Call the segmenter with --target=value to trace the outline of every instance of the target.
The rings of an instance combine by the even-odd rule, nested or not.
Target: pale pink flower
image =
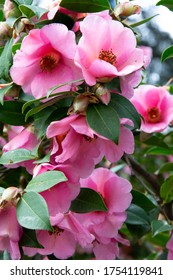
[[[108,19],[105,19],[97,15],[88,15],[83,21],[80,25],[80,29],[82,33],[82,37],[79,41],[77,51],[75,57],[75,62],[82,70],[84,78],[87,84],[91,86],[95,84],[97,80],[98,81],[103,82],[108,82],[113,78],[119,76],[124,76],[130,74],[135,71],[139,69],[143,66],[144,62],[143,51],[136,47],[136,39],[133,33],[129,28],[125,28],[120,22]]]
[[[3,207],[0,207],[0,251],[2,251],[7,250],[10,254],[12,259],[16,259],[14,260],[20,259],[20,252],[18,243],[21,237],[22,233],[22,229],[17,220],[16,213],[16,208],[12,204],[8,203]]]
[[[153,51],[151,47],[147,46],[142,46],[144,45],[138,47],[143,50],[144,56],[144,66],[146,69],[149,65],[151,61],[153,55]]]
[[[44,163],[37,166],[34,168],[33,173],[34,177],[44,172],[47,172],[51,170],[55,170],[63,172],[67,178],[67,181],[59,183],[49,189],[44,191],[40,193],[43,197],[45,200],[47,204],[50,216],[56,216],[57,213],[65,213],[68,211],[71,204],[72,200],[74,200],[79,193],[80,190],[79,185],[79,177],[76,171],[72,165],[62,164],[64,165],[58,165],[54,166],[48,163]]]
[[[27,128],[18,127],[18,130],[17,127],[15,132],[13,128],[13,130],[14,131],[10,132],[10,136],[11,140],[4,145],[3,149],[3,153],[13,150],[19,149],[23,148],[32,151],[37,146],[39,142],[32,128],[32,126],[28,126]],[[29,160],[27,161],[21,162],[14,164],[10,164],[10,168],[15,168],[19,166],[24,166],[30,174],[31,172],[32,174],[33,167],[34,169],[33,160]],[[16,133],[16,137],[15,135]]]
[[[21,85],[25,93],[32,95],[36,98],[38,98],[46,96],[48,90],[52,87],[57,85],[66,83],[81,78],[81,73],[74,64],[73,60],[76,49],[75,36],[74,32],[68,30],[66,26],[62,24],[55,23],[47,25],[40,29],[35,29],[31,30],[29,34],[24,39],[21,46],[21,49],[16,52],[14,59],[13,64],[10,71],[12,79],[16,84]],[[56,90],[58,92],[67,91],[71,89],[71,85],[68,84]]]
[[[121,90],[121,94],[127,98],[131,99],[134,93],[134,88],[138,86],[142,79],[142,70],[138,70],[128,75],[121,77],[120,78],[120,84]]]
[[[168,250],[168,260],[173,260],[173,235],[171,235],[171,237],[166,246],[166,247]]]
[[[112,141],[100,135],[91,129],[88,125],[86,119],[87,118],[83,115],[74,114],[59,121],[52,122],[47,129],[47,138],[53,138],[53,148],[51,154],[52,155],[51,160],[57,163],[65,163],[72,164],[76,168],[76,172],[79,172],[80,177],[84,178],[89,175],[93,171],[95,164],[99,163],[104,155],[109,161],[113,162],[117,161],[123,156],[124,152],[128,154],[133,153],[134,147],[134,138],[132,132],[128,129],[122,125],[120,129],[119,144],[117,145]]]
[[[131,101],[139,113],[143,117],[141,126],[141,130],[147,133],[158,132],[160,132],[167,128],[169,124],[173,119],[173,96],[169,94],[169,92],[163,87],[157,87],[150,85],[142,85],[135,89],[134,95],[131,99]]]
[[[127,180],[120,177],[115,174],[109,170],[104,168],[99,168],[94,170],[94,171],[88,179],[80,179],[81,187],[87,187],[92,189],[99,193],[102,197],[107,207],[107,212],[99,211],[83,214],[74,214],[76,218],[80,221],[83,226],[91,232],[95,237],[95,241],[93,244],[93,250],[96,255],[97,259],[102,259],[104,255],[104,259],[115,258],[118,252],[117,247],[117,240],[121,242],[121,238],[119,238],[118,231],[126,219],[126,214],[125,212],[129,206],[131,202],[132,197],[130,193],[132,186]]]

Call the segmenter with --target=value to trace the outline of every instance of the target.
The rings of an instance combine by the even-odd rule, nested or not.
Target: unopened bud
[[[78,95],[74,100],[73,105],[73,109],[74,113],[80,113],[85,112],[89,103],[89,97],[81,94],[82,95]]]
[[[0,40],[6,40],[10,38],[12,34],[12,30],[9,25],[5,22],[0,22]]]
[[[116,5],[114,9],[114,13],[116,17],[123,16],[127,17],[130,16],[134,14],[139,14],[141,11],[141,7],[137,5],[135,5],[129,2],[124,2],[124,3]]]
[[[14,38],[18,36],[23,32],[24,32],[28,33],[30,30],[34,28],[34,26],[33,21],[32,23],[29,19],[25,18],[23,18],[19,20],[15,23],[13,36]]]
[[[108,105],[108,104],[110,101],[110,94],[109,90],[103,85],[98,83],[94,86],[94,91],[96,96],[106,105]]]
[[[6,19],[10,17],[14,17],[16,18],[20,16],[21,14],[21,13],[18,8],[17,5],[13,2],[9,0],[5,0],[3,11],[5,18]]]
[[[2,201],[6,201],[10,202],[14,200],[16,198],[20,191],[18,188],[14,187],[10,187],[6,189],[3,191],[2,198],[1,196]]]

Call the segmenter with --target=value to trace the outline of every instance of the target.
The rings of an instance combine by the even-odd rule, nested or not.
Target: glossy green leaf
[[[13,39],[10,39],[6,44],[0,57],[0,76],[2,80],[2,77],[5,81],[9,81],[10,79],[9,70],[12,64],[12,51]]]
[[[109,106],[113,108],[118,114],[120,118],[126,118],[132,120],[134,124],[135,128],[140,128],[141,122],[140,116],[136,109],[130,101],[126,98],[119,94],[112,94],[111,96],[111,100],[109,104]]]
[[[153,203],[147,196],[142,193],[135,190],[132,190],[132,194],[133,200],[132,198],[132,203],[142,208],[147,212],[148,212],[157,207],[157,205],[153,204]]]
[[[160,147],[156,147],[158,146],[154,147],[153,147],[147,150],[146,153],[146,154],[153,155],[173,155],[173,147],[169,147],[169,149],[164,148]]]
[[[40,19],[42,15],[44,15],[47,11],[48,13],[48,10],[37,6],[31,5],[20,5],[19,8],[22,13],[28,18],[30,19],[31,18],[34,16],[38,17],[36,18],[39,19]]]
[[[4,102],[4,98],[5,94],[6,94],[14,87],[12,85],[8,85],[2,88],[0,88],[0,102],[3,106]]]
[[[34,0],[15,0],[13,1],[20,5],[21,4],[27,5],[31,5],[33,1]]]
[[[6,21],[8,25],[12,28],[14,27],[15,23],[18,23],[16,22],[22,18],[21,15],[21,14],[18,16],[20,17],[8,17]],[[20,11],[18,12],[20,13]]]
[[[32,152],[26,149],[16,149],[14,150],[13,150],[3,153],[0,159],[0,164],[2,164],[7,165],[21,162],[29,160],[35,159],[35,157],[36,156],[32,155]]]
[[[161,186],[160,193],[161,198],[165,201],[164,202],[168,203],[172,201],[173,199],[173,175],[171,175],[171,176],[167,178]]]
[[[26,115],[22,114],[22,108],[24,103],[20,101],[4,101],[3,107],[0,103],[0,122],[2,122],[6,124],[12,125],[21,126],[26,124],[25,120],[25,116]]]
[[[151,20],[155,17],[159,15],[160,14],[155,14],[157,15],[154,15],[143,20],[132,24],[129,26],[133,28],[141,25],[146,23]]]
[[[89,13],[95,12],[99,12],[105,10],[109,10],[110,8],[110,6],[108,0],[62,0],[61,3],[61,7],[63,7],[70,10],[77,12],[85,12],[83,13],[91,12]]]
[[[76,199],[72,201],[70,208],[71,211],[78,213],[84,213],[96,211],[107,211],[107,208],[100,194],[93,190],[94,189],[85,188],[81,188],[80,192]]]
[[[149,225],[149,219],[147,214],[145,210],[142,208],[134,204],[131,204],[127,211],[127,218],[125,223],[127,224],[134,225]]]
[[[173,46],[170,46],[170,47],[163,51],[161,56],[161,60],[162,62],[170,58],[173,58]]]
[[[173,228],[173,226],[169,225],[167,221],[165,220],[154,220],[153,222],[152,220],[151,227],[151,228],[153,236],[155,236],[159,234],[160,233],[167,231],[171,231]]]
[[[169,10],[173,11],[173,1],[171,0],[162,0],[158,2],[157,5],[162,5],[168,8]]]
[[[28,192],[41,192],[51,188],[52,187],[61,182],[63,182],[67,181],[67,179],[63,172],[59,171],[49,171],[40,174],[33,178],[28,184],[25,190]]]
[[[44,247],[40,244],[39,243],[37,239],[35,231],[30,229],[23,228],[22,236],[19,242],[19,244],[20,246],[37,248],[42,248]]]
[[[103,104],[99,103],[100,104],[90,104],[87,109],[86,114],[87,121],[89,126],[95,131],[101,135],[111,140],[117,144],[119,139],[120,127],[120,121],[118,116],[116,112],[111,106],[107,106]]]
[[[52,231],[52,227],[50,223],[49,215],[47,205],[45,201],[42,196],[35,192],[28,192],[23,195],[19,201],[16,208],[17,218],[18,221],[20,225],[26,228],[31,229],[36,229]]]
[[[17,50],[19,50],[21,46],[21,43],[17,43],[13,45],[12,50],[13,54],[15,54]]]

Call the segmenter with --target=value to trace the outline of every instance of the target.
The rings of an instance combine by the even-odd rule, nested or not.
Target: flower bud
[[[21,13],[18,8],[17,5],[13,2],[9,0],[5,0],[3,11],[3,12],[6,20],[9,17],[14,17],[16,18],[21,15]]]
[[[3,191],[2,197],[1,198],[3,202],[4,200],[10,202],[14,200],[19,193],[20,191],[18,188],[14,187],[10,187],[6,189]]]
[[[15,23],[13,37],[15,38],[20,35],[20,33],[24,32],[28,33],[30,30],[34,28],[34,26],[33,21],[32,23],[29,19],[25,18],[23,18],[19,20]]]
[[[1,46],[2,44],[3,46],[3,42],[6,43],[4,42],[10,38],[12,34],[12,30],[9,25],[5,22],[0,22],[0,42],[2,42]]]
[[[116,5],[116,7],[114,9],[114,13],[116,17],[123,16],[127,17],[132,15],[134,14],[138,14],[142,11],[141,10],[140,6],[132,4],[133,3],[128,2],[124,2],[124,3]]]
[[[94,86],[94,91],[97,97],[106,105],[108,105],[108,104],[110,101],[110,94],[109,90],[103,85],[98,83]]]
[[[73,105],[73,112],[76,113],[80,113],[85,112],[89,103],[89,97],[81,94],[82,95],[78,95],[74,100]]]

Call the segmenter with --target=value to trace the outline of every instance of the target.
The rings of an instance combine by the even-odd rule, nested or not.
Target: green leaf
[[[153,220],[151,224],[151,228],[153,236],[153,237],[159,234],[160,233],[167,231],[171,231],[173,228],[173,226],[170,226],[167,222],[166,220],[155,220],[154,221]]]
[[[96,211],[107,211],[107,208],[100,194],[93,190],[89,188],[81,188],[80,192],[76,199],[72,201],[70,208],[71,211],[78,213],[84,213]]]
[[[0,88],[0,102],[3,106],[4,102],[4,98],[5,94],[7,94],[13,87],[13,85],[7,85],[7,86]]]
[[[163,184],[161,186],[160,193],[161,197],[164,201],[164,202],[168,203],[172,201],[173,199],[173,175],[171,175],[171,176],[167,178]]]
[[[9,81],[10,79],[9,70],[12,64],[12,51],[13,39],[10,39],[6,44],[0,57],[0,77],[6,81]]]
[[[20,17],[8,17],[6,21],[8,25],[12,28],[14,28],[15,23],[18,23],[16,22],[22,19],[22,16],[18,16]],[[20,11],[19,12],[20,14]]]
[[[120,118],[127,118],[133,121],[135,128],[140,128],[141,122],[140,116],[136,109],[130,101],[126,98],[119,94],[111,94],[111,100],[109,104],[109,106],[113,108],[118,114]]]
[[[82,79],[77,79],[79,80],[74,80],[61,84],[60,84],[49,89],[47,93],[47,99],[53,92],[54,91],[59,88],[63,87],[63,86],[75,83],[79,83],[85,81]],[[74,93],[71,91],[67,91],[69,92],[63,92],[60,94],[70,93]]]
[[[140,207],[146,211],[147,212],[148,212],[157,207],[157,205],[153,204],[153,203],[147,196],[142,193],[135,190],[132,190],[132,196],[133,198],[132,203]]]
[[[172,155],[173,153],[173,147],[169,147],[169,149],[164,148],[160,147],[153,147],[149,149],[146,151],[146,154],[153,155]]]
[[[149,21],[155,17],[159,15],[160,14],[155,14],[157,15],[154,15],[141,21],[131,24],[131,25],[129,26],[133,28],[141,25],[144,24]]]
[[[170,47],[163,51],[161,57],[161,61],[163,62],[168,59],[171,58],[173,58],[173,46],[170,46]]]
[[[117,144],[119,139],[120,127],[120,121],[118,116],[116,112],[112,107],[99,103],[100,104],[90,104],[87,109],[86,114],[87,121],[89,126],[95,131],[101,135],[111,140]]]
[[[34,230],[30,230],[30,229],[23,228],[22,236],[19,242],[19,246],[31,247],[36,248],[43,248],[43,247],[37,240],[36,234]]]
[[[145,210],[138,206],[134,204],[131,204],[127,211],[127,218],[125,222],[126,224],[135,225],[149,225],[149,219],[147,214]]]
[[[70,10],[77,12],[82,12],[86,13],[88,12],[92,13],[93,12],[99,12],[105,10],[110,10],[110,6],[108,0],[62,0],[61,3],[61,7],[63,7]]]
[[[0,122],[2,122],[6,124],[12,125],[21,126],[26,124],[25,120],[25,116],[26,115],[22,114],[22,108],[24,103],[21,101],[4,101],[4,105],[2,106],[0,103]]]
[[[26,228],[31,229],[36,229],[52,231],[52,227],[50,223],[48,210],[47,205],[45,201],[42,196],[35,192],[28,192],[23,195],[19,201],[16,208],[17,218],[20,225]]]
[[[160,174],[169,172],[173,172],[173,162],[169,162],[167,163],[162,166],[161,167],[157,172],[157,174]]]
[[[17,43],[13,45],[12,50],[13,54],[15,54],[17,50],[19,50],[21,46],[21,43]]]
[[[19,8],[22,13],[28,18],[30,19],[31,18],[34,16],[38,17],[36,18],[39,19],[40,19],[42,15],[44,15],[47,11],[48,13],[48,10],[37,6],[31,5],[20,5]]]
[[[28,184],[25,190],[28,192],[41,192],[49,189],[57,184],[61,182],[63,182],[67,181],[67,179],[63,172],[59,171],[49,171],[40,174],[33,178]]]
[[[29,160],[35,159],[35,157],[36,156],[32,155],[32,152],[26,149],[17,149],[13,150],[3,153],[0,159],[0,164],[6,165],[13,164]]]
[[[173,11],[173,4],[172,0],[162,0],[160,1],[155,5],[159,6],[157,5],[162,5],[166,7],[170,10]]]
[[[32,4],[33,0],[15,0],[13,1],[20,5],[21,4],[28,5]]]

